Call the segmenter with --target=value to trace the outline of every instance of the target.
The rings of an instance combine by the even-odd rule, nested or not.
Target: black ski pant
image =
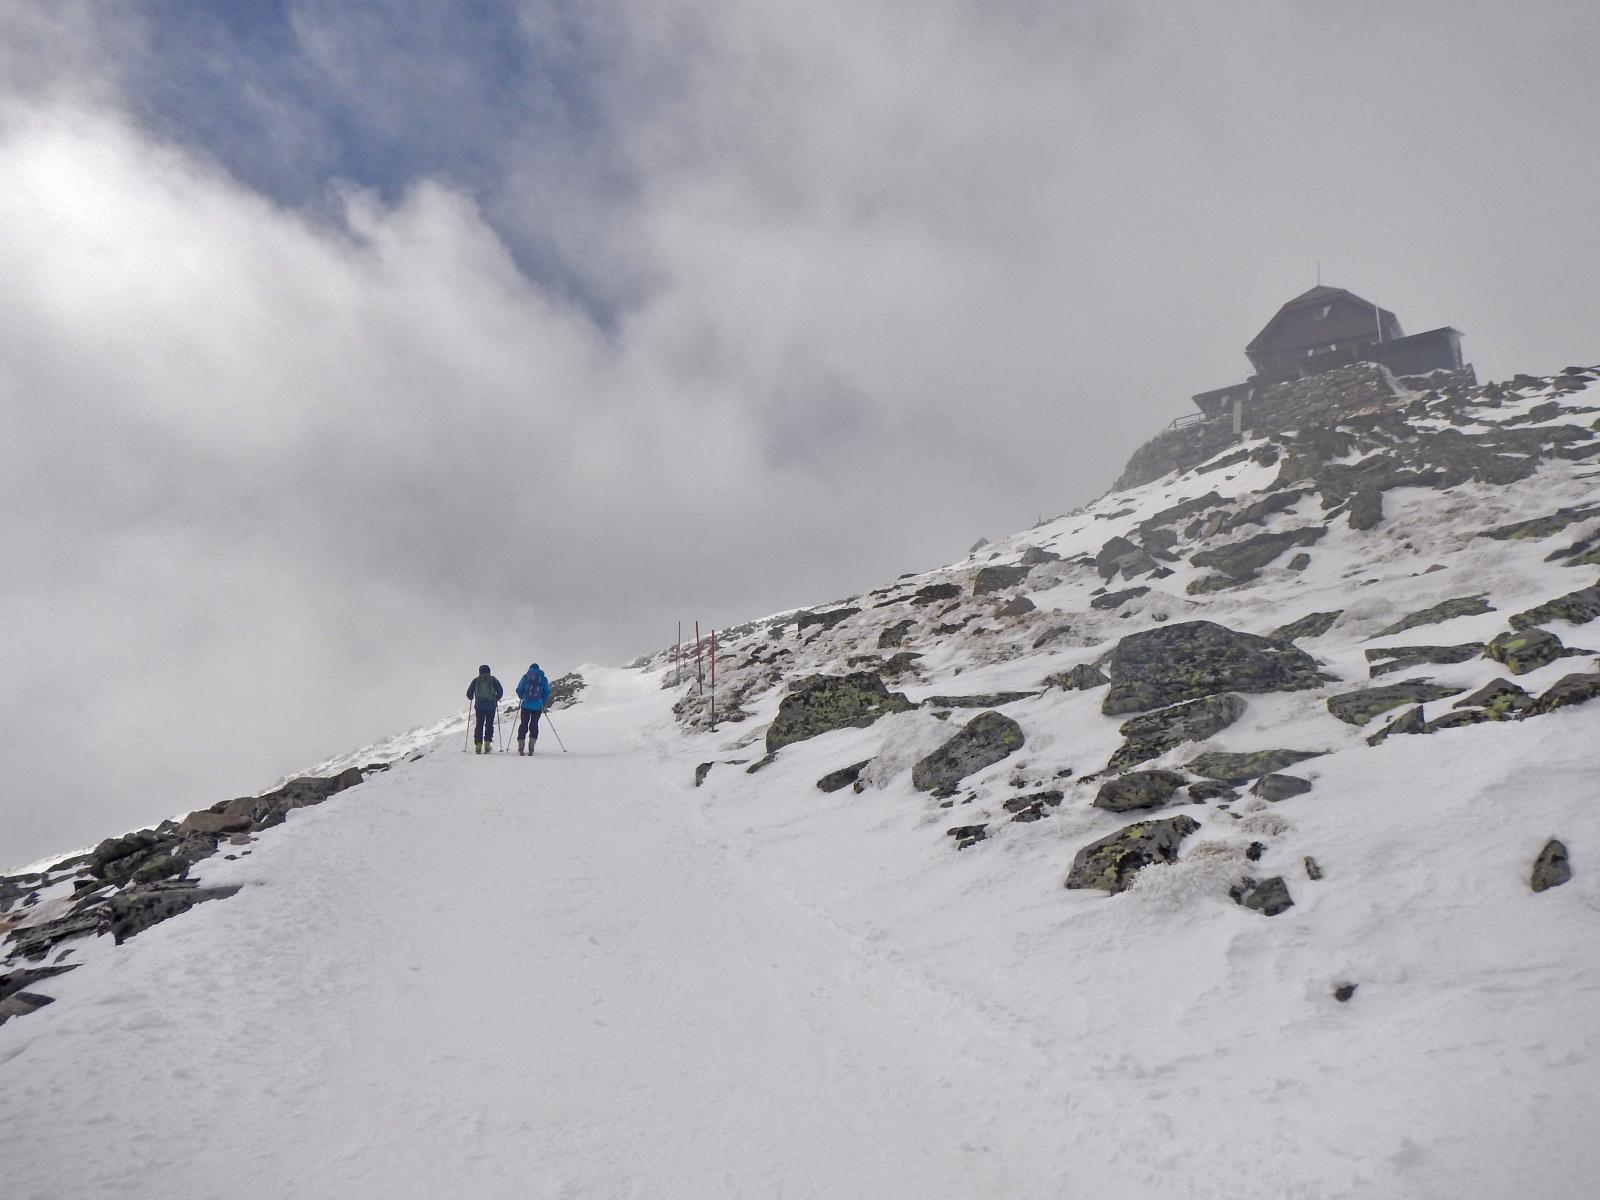
[[[517,738],[520,747],[525,741],[536,742],[539,735],[539,722],[542,714],[542,710],[532,710],[524,708],[521,712],[518,729]]]
[[[476,720],[474,730],[474,741],[493,743],[495,736],[495,723],[496,709],[493,705],[487,708],[479,707],[475,708]]]

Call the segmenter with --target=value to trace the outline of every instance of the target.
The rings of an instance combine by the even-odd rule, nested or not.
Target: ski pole
[[[464,734],[463,753],[467,751],[469,742],[471,741],[473,707],[470,701],[467,706],[467,712],[465,724]]]
[[[566,753],[567,749],[554,725],[548,710],[544,712],[544,720],[554,734],[563,752]]]

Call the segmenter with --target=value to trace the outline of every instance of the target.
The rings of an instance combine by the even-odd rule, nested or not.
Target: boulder
[[[1177,790],[1187,782],[1186,776],[1176,772],[1160,770],[1147,770],[1127,773],[1102,784],[1093,803],[1094,807],[1114,812],[1121,812],[1160,807],[1168,803]]]
[[[1525,707],[1522,714],[1526,717],[1546,714],[1560,708],[1585,703],[1600,695],[1600,673],[1567,674]]]
[[[1037,607],[1034,602],[1025,596],[1016,596],[1009,600],[996,611],[999,617],[1017,617],[1035,611]]]
[[[694,787],[701,787],[715,764],[714,762],[703,762],[696,766],[694,774]]]
[[[880,634],[877,643],[878,648],[883,649],[896,648],[902,645],[910,629],[914,627],[915,621],[911,619],[906,619],[885,628]]]
[[[1057,562],[1061,560],[1061,555],[1037,546],[1028,546],[1022,553],[1019,560],[1022,565],[1031,566],[1040,565],[1051,562]]]
[[[861,611],[858,607],[840,607],[842,608],[826,611],[809,611],[800,613],[797,622],[797,634],[803,636],[810,626],[819,626],[822,631],[830,630],[838,624]]]
[[[1361,532],[1375,528],[1383,520],[1383,491],[1373,488],[1360,488],[1350,498],[1347,520],[1350,528]]]
[[[291,780],[281,788],[257,797],[244,797],[215,806],[212,811],[231,816],[249,814],[251,830],[260,830],[282,824],[290,811],[319,804],[336,794],[362,782],[361,768],[351,767],[334,777],[304,777]]]
[[[202,834],[214,836],[220,836],[248,830],[250,823],[249,815],[218,813],[206,810],[191,813],[180,822],[179,832],[183,834]]]
[[[909,601],[914,606],[924,606],[943,601],[958,598],[961,594],[961,587],[954,583],[947,582],[928,585],[916,590]]]
[[[1364,653],[1369,663],[1369,675],[1376,677],[1424,664],[1450,664],[1467,661],[1481,656],[1486,644],[1479,641],[1448,646],[1408,646],[1367,649]]]
[[[1260,534],[1244,540],[1194,554],[1190,561],[1197,567],[1213,568],[1234,580],[1245,580],[1292,548],[1309,546],[1322,538],[1328,530],[1321,524],[1290,530]]]
[[[1244,879],[1230,889],[1229,895],[1240,905],[1270,916],[1279,914],[1294,905],[1284,879],[1279,875],[1264,880]]]
[[[1102,578],[1109,580],[1120,571],[1127,580],[1154,571],[1159,564],[1144,548],[1119,535],[1108,540],[1095,556],[1095,565]]]
[[[1502,633],[1490,641],[1483,652],[1484,657],[1502,664],[1515,675],[1525,674],[1566,656],[1569,652],[1557,636],[1539,627]]]
[[[1268,636],[1274,640],[1287,642],[1302,638],[1311,638],[1320,637],[1328,631],[1342,614],[1344,610],[1335,610],[1330,612],[1316,612],[1279,627],[1270,632]]]
[[[1527,630],[1554,620],[1563,620],[1576,624],[1585,624],[1600,616],[1600,583],[1571,593],[1511,616],[1508,621],[1513,630]]]
[[[1302,778],[1287,774],[1274,773],[1261,776],[1250,789],[1250,794],[1271,802],[1276,802],[1309,792],[1312,787],[1310,782]]]
[[[1139,821],[1078,850],[1063,886],[1070,889],[1094,888],[1114,894],[1127,890],[1139,870],[1153,863],[1170,863],[1175,861],[1182,841],[1200,828],[1199,822],[1184,814],[1164,819]]]
[[[1188,741],[1203,741],[1235,723],[1245,712],[1246,702],[1237,694],[1223,693],[1204,697],[1135,717],[1123,723],[1119,731],[1126,741],[1113,755],[1108,765],[1109,770],[1121,770],[1156,757],[1176,746]]]
[[[1023,564],[987,566],[979,570],[974,578],[973,595],[980,596],[1015,586],[1025,579],[1031,568]]]
[[[1101,707],[1105,715],[1130,714],[1225,692],[1257,693],[1315,688],[1323,682],[1313,658],[1289,643],[1235,631],[1210,621],[1192,621],[1159,626],[1122,638],[1108,662],[1112,682]]]
[[[1187,794],[1192,801],[1203,802],[1215,800],[1233,801],[1239,797],[1237,791],[1229,785],[1213,780],[1200,780],[1188,784]]]
[[[1376,633],[1374,637],[1390,636],[1424,625],[1441,623],[1458,617],[1475,615],[1495,611],[1483,594],[1449,599],[1423,609],[1410,613]]]
[[[1241,785],[1260,776],[1280,771],[1299,762],[1318,757],[1325,752],[1310,752],[1282,749],[1238,753],[1222,752],[1210,752],[1203,754],[1186,764],[1186,769],[1193,773],[1228,784]]]
[[[1151,589],[1145,586],[1140,586],[1107,593],[1090,599],[1090,608],[1098,610],[1114,610],[1131,601],[1149,593]]]
[[[862,772],[871,760],[868,759],[840,768],[827,774],[817,781],[816,785],[819,790],[829,793],[839,790],[857,782]]]
[[[766,735],[765,749],[771,754],[784,746],[838,729],[866,727],[888,713],[907,711],[916,706],[901,693],[889,691],[878,674],[864,671],[842,676],[811,675],[795,683],[783,699]]]
[[[1001,713],[991,710],[980,714],[932,753],[915,764],[912,773],[912,784],[917,790],[945,792],[966,776],[1002,760],[1021,748],[1025,740],[1024,732],[1017,722]]]
[[[1530,885],[1535,894],[1568,882],[1572,875],[1567,847],[1559,839],[1550,839],[1541,850],[1535,860],[1530,879]]]
[[[1481,708],[1497,719],[1515,715],[1533,704],[1533,698],[1523,689],[1505,679],[1496,679],[1464,698],[1455,702],[1452,708]]]
[[[1379,714],[1406,703],[1422,703],[1459,694],[1464,688],[1434,684],[1422,679],[1413,679],[1398,683],[1344,693],[1329,697],[1326,703],[1329,712],[1341,721],[1354,725],[1363,725]]]
[[[1370,746],[1377,746],[1393,734],[1420,734],[1426,732],[1426,721],[1422,705],[1416,705],[1391,722],[1377,733],[1368,737],[1366,742]]]
[[[1080,664],[1065,671],[1055,673],[1047,677],[1043,682],[1046,687],[1054,686],[1066,690],[1090,690],[1107,685],[1110,681],[1106,675],[1091,664]]]

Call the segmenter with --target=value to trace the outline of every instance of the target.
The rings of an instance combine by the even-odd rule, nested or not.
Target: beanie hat
[[[487,674],[491,673],[490,665],[485,664],[479,666],[479,674]]]

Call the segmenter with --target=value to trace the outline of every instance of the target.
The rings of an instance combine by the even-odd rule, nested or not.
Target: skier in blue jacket
[[[476,719],[474,730],[474,744],[477,753],[492,753],[494,748],[496,707],[503,694],[503,686],[492,674],[489,665],[482,665],[476,678],[470,683],[466,693],[467,699],[472,702]]]
[[[539,731],[540,718],[550,696],[550,682],[537,663],[533,663],[516,686],[516,693],[522,702],[517,737],[519,755],[534,753]]]

